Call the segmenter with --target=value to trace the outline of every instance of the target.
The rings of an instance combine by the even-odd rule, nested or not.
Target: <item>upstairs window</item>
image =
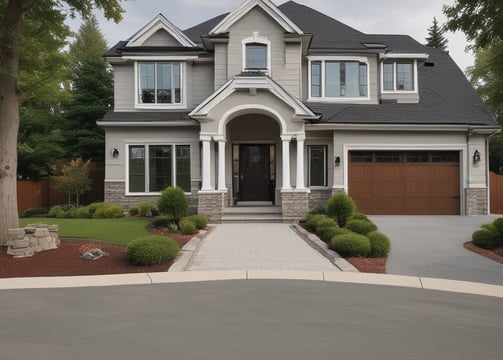
[[[245,63],[246,70],[267,70],[267,45],[256,43],[250,43],[246,45],[246,56],[245,60],[246,64]]]
[[[177,62],[143,62],[138,64],[138,104],[143,105],[147,104],[156,105],[171,105],[182,104],[183,101],[182,96],[182,64]]]
[[[382,67],[383,71],[382,78],[384,91],[415,91],[415,63],[411,61],[388,61],[383,63]]]
[[[315,98],[364,98],[368,97],[368,64],[357,61],[312,61],[310,70],[311,74],[310,79],[310,97]]]

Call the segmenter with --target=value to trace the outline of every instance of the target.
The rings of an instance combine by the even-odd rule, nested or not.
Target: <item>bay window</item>
[[[310,73],[310,97],[315,98],[356,98],[368,96],[368,65],[360,61],[343,61],[321,60],[311,62]]]
[[[171,105],[182,104],[183,100],[182,77],[182,64],[178,62],[139,62],[137,68],[138,78],[137,101],[139,105],[150,104]]]
[[[167,186],[180,186],[185,192],[190,192],[190,145],[159,145],[129,145],[128,154],[128,193],[157,193],[162,192]]]

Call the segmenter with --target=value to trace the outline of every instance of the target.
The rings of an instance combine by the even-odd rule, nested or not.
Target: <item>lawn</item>
[[[105,219],[69,219],[47,218],[24,218],[20,220],[20,226],[25,226],[28,224],[37,223],[54,224],[59,225],[59,233],[60,237],[80,238],[97,240],[109,243],[124,245],[134,239],[145,236],[149,234],[146,228],[150,220],[135,218]]]

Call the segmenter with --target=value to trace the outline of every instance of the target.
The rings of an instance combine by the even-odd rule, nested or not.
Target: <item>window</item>
[[[247,70],[267,70],[267,45],[263,44],[255,43],[246,44],[246,62],[245,66]]]
[[[182,103],[182,63],[160,62],[151,62],[147,63],[138,63],[138,104],[159,104],[163,105],[178,104]]]
[[[311,61],[311,97],[330,98],[340,98],[345,97],[349,98],[368,97],[368,79],[367,64],[356,61],[326,61]]]
[[[129,159],[128,162],[128,181],[129,185],[128,190],[129,193],[158,193],[168,186],[179,186],[187,192],[191,192],[190,179],[190,145],[130,145],[128,152]]]
[[[327,186],[327,145],[312,145],[308,146],[309,166],[309,186]]]
[[[414,74],[415,62],[399,61],[401,62],[387,62],[383,63],[383,91],[414,91],[415,73]]]

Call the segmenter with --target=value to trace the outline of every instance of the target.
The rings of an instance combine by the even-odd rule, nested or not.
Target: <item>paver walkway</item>
[[[188,271],[214,271],[237,270],[295,270],[318,271],[341,271],[336,267],[330,261],[309,245],[293,230],[289,224],[266,224],[250,223],[248,224],[220,224],[209,234],[193,257],[188,267]]]

